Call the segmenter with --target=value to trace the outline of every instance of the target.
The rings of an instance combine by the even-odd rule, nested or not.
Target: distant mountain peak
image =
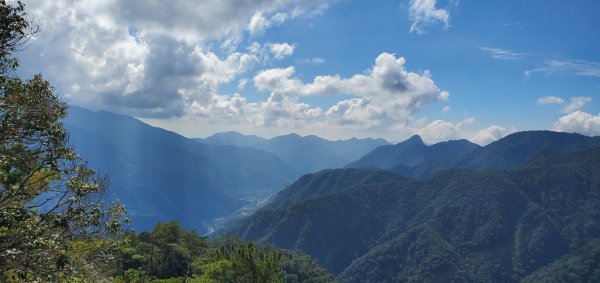
[[[425,144],[422,139],[419,135],[416,134],[412,136],[404,141],[399,143],[399,144],[410,145],[425,145]]]
[[[296,133],[290,133],[288,134],[280,136],[283,137],[297,138],[301,138],[303,137]]]

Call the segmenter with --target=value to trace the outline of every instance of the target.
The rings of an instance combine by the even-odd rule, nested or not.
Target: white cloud
[[[323,117],[321,108],[312,106],[305,103],[299,102],[297,98],[279,94],[271,94],[269,98],[265,101],[259,102],[248,102],[246,98],[237,93],[230,97],[229,96],[219,95],[213,92],[205,92],[195,96],[196,98],[192,103],[188,114],[197,121],[207,124],[231,124],[270,127],[297,128],[307,127],[316,122],[320,121]]]
[[[484,47],[480,47],[480,49],[489,53],[492,58],[500,60],[514,60],[522,58],[525,54],[515,52],[508,50],[498,48]]]
[[[432,144],[443,141],[457,139],[464,135],[465,127],[474,123],[475,123],[475,119],[471,117],[457,123],[455,123],[442,120],[436,120],[425,126],[417,131],[416,133],[420,135],[423,139],[425,141]]]
[[[482,145],[486,145],[499,139],[516,131],[515,129],[508,129],[504,127],[496,125],[492,125],[487,127],[472,135],[468,138],[473,142]]]
[[[308,64],[314,64],[316,65],[325,63],[325,59],[318,57],[314,57],[316,58],[309,58],[311,59],[306,58],[301,60],[297,60],[296,62]]]
[[[450,14],[447,10],[443,9],[436,8],[436,0],[411,0],[409,11],[409,15],[413,23],[412,23],[410,31],[411,33],[413,32],[421,34],[425,32],[424,28],[429,25],[434,24],[439,22],[443,23],[447,28]]]
[[[449,93],[439,89],[431,78],[430,72],[426,71],[421,74],[407,71],[404,67],[405,59],[401,57],[397,59],[394,54],[382,53],[376,58],[374,66],[364,74],[358,74],[348,78],[343,78],[339,75],[319,76],[315,77],[312,83],[305,84],[297,78],[293,77],[295,71],[294,67],[268,69],[260,72],[253,79],[254,84],[258,90],[276,93],[306,96],[313,96],[339,94],[343,94],[366,98],[358,103],[364,106],[367,101],[371,112],[380,112],[386,114],[369,116],[394,120],[405,119],[431,102],[448,100]],[[364,111],[363,107],[352,107],[347,111]],[[357,104],[358,100],[343,102],[347,104]],[[333,109],[328,113],[339,113],[338,110]],[[354,116],[349,114],[345,116]]]
[[[259,110],[256,114],[251,116],[250,119],[253,124],[261,126],[272,126],[292,128],[305,126],[319,119],[322,111],[320,107],[313,107],[308,104],[299,102],[296,98],[291,97],[280,94],[271,94],[268,100],[259,104]]]
[[[546,96],[538,98],[537,103],[539,105],[561,104],[562,104],[566,103],[565,102],[562,98],[554,96]]]
[[[473,128],[476,123],[476,119],[470,117],[456,123],[442,120],[436,120],[419,128],[415,132],[418,134],[428,143],[432,144],[443,141],[461,139],[467,139],[475,143],[482,145],[486,145],[516,131],[514,128],[509,129],[498,125],[492,125],[482,129],[477,130]],[[414,126],[418,126],[417,122]]]
[[[241,122],[246,113],[256,107],[256,104],[248,103],[244,97],[237,93],[231,97],[218,95],[211,92],[206,92],[191,103],[189,113],[193,115],[194,117],[204,119],[209,122]]]
[[[238,52],[228,54],[226,58],[221,59],[215,54],[211,52],[204,52],[197,48],[193,58],[197,60],[203,71],[199,76],[200,81],[210,84],[211,88],[215,89],[218,85],[230,82],[240,74],[247,72],[257,61],[257,57],[253,54],[240,53]]]
[[[582,108],[592,100],[590,97],[573,97],[568,105],[565,106],[561,111],[566,114],[579,110]]]
[[[451,107],[449,106],[445,106],[442,110],[443,113],[445,114],[450,112],[451,111]]]
[[[273,15],[268,19],[267,19],[262,12],[258,12],[253,15],[248,26],[248,30],[251,36],[255,36],[262,35],[267,29],[271,27],[280,25],[289,19],[296,16],[298,15],[293,13],[291,17],[288,13],[282,13],[280,12]]]
[[[272,44],[267,45],[273,55],[275,59],[280,60],[293,54],[294,50],[296,46],[295,45],[291,45],[287,43],[276,43]]]
[[[365,98],[351,98],[353,99],[344,100],[339,102],[333,106],[330,107],[325,114],[330,123],[341,125],[355,125],[368,128],[379,127],[385,121],[386,115],[382,110],[372,104],[372,100]]]
[[[554,125],[554,130],[562,132],[574,132],[592,136],[596,135],[600,135],[600,114],[594,116],[588,113],[580,111],[575,111],[564,116],[560,118]]]
[[[237,89],[240,91],[244,90],[248,81],[248,79],[244,78],[245,79],[240,79],[237,86]]]
[[[248,26],[248,29],[251,35],[258,35],[264,33],[264,32],[270,24],[270,22],[265,18],[261,12],[259,12],[252,16],[252,17]]]
[[[379,55],[370,69],[346,78],[336,75],[316,77],[308,84],[295,77],[295,67],[265,70],[254,76],[252,81],[258,89],[270,92],[268,99],[256,102],[239,93],[225,95],[218,92],[222,85],[232,83],[240,92],[246,89],[249,74],[258,66],[271,64],[271,60],[293,55],[295,46],[289,43],[263,44],[259,36],[269,28],[298,17],[311,17],[321,14],[331,1],[264,0],[260,1],[209,0],[198,3],[180,0],[173,0],[167,5],[158,1],[76,0],[57,0],[53,1],[27,0],[28,10],[32,18],[41,22],[43,30],[36,38],[36,42],[22,54],[24,73],[43,73],[62,95],[66,95],[70,103],[143,117],[173,122],[179,119],[212,125],[265,126],[260,128],[298,129],[308,131],[316,126],[326,136],[331,133],[394,137],[399,134],[389,129],[403,129],[402,133],[414,133],[415,123],[413,115],[427,105],[448,99],[449,93],[439,89],[428,71],[412,72],[405,69],[405,59],[388,53]],[[349,95],[324,110],[301,101],[302,96],[336,94]],[[322,64],[326,60],[317,57],[308,59],[305,63]],[[430,24],[429,20],[420,17],[420,24]]]
[[[526,76],[531,76],[535,73],[540,73],[548,75],[556,74],[565,73],[572,75],[584,76],[591,77],[600,77],[600,63],[591,61],[579,60],[550,60],[545,62],[543,66],[538,68],[525,71],[524,74]]]
[[[105,109],[137,116],[169,117],[183,115],[207,93],[214,93],[218,86],[232,81],[252,69],[255,65],[267,62],[264,48],[258,43],[259,50],[248,49],[243,52],[237,51],[254,16],[261,15],[269,22],[262,29],[278,25],[292,18],[314,16],[316,11],[323,11],[330,1],[267,0],[261,1],[210,0],[197,2],[174,0],[166,4],[159,1],[75,0],[58,0],[52,1],[26,0],[29,16],[41,23],[43,31],[36,36],[36,42],[22,53],[22,73],[42,73],[72,103],[94,108]],[[289,50],[283,50],[278,56],[289,56]]]

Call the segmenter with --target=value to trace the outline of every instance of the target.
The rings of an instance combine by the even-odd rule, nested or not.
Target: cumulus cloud
[[[372,100],[367,98],[353,98],[351,99],[341,101],[329,108],[325,114],[330,123],[342,125],[355,125],[368,128],[379,127],[386,119],[386,113],[376,106],[372,105]]]
[[[504,127],[496,125],[492,125],[487,127],[472,135],[468,138],[473,142],[482,145],[486,145],[499,139],[510,134],[515,132],[515,129],[508,129]]]
[[[247,102],[246,98],[242,97],[240,94],[236,93],[231,97],[219,95],[211,92],[207,92],[202,95],[191,103],[190,110],[189,112],[198,118],[206,120],[210,122],[241,122],[246,112],[252,111],[256,106],[256,104]]]
[[[198,3],[180,0],[170,1],[168,5],[157,1],[77,0],[58,0],[52,1],[26,0],[30,15],[42,24],[43,32],[36,36],[36,43],[23,52],[23,72],[32,73],[42,72],[70,103],[113,111],[135,116],[174,121],[180,119],[205,122],[214,125],[221,123],[288,128],[296,128],[327,124],[323,129],[345,133],[347,129],[377,128],[382,134],[393,135],[388,129],[414,130],[413,115],[427,105],[448,99],[449,93],[439,89],[428,71],[414,73],[405,69],[405,58],[386,53],[379,54],[370,69],[347,78],[336,75],[314,77],[313,82],[306,83],[296,77],[294,67],[263,70],[251,78],[252,70],[294,54],[296,46],[290,43],[262,43],[260,36],[270,28],[299,17],[310,17],[321,14],[331,1],[264,0],[260,1],[209,0]],[[302,101],[304,96],[324,95],[343,94],[344,98],[322,109]],[[271,93],[264,101],[250,100],[242,94],[250,80],[257,89]],[[225,84],[232,84],[240,93],[219,93]],[[318,57],[296,62],[322,64],[326,60]],[[420,12],[418,28],[432,22]],[[431,8],[437,11],[434,3]]]
[[[561,111],[566,114],[579,110],[582,108],[592,100],[590,97],[575,97],[571,98],[570,103],[564,107]]]
[[[600,135],[600,114],[594,116],[592,114],[580,111],[575,111],[564,116],[560,118],[554,125],[554,130],[562,132],[574,132],[592,136],[596,135]]]
[[[252,79],[257,90],[304,96],[312,96],[342,94],[365,98],[364,100],[350,100],[341,102],[328,112],[333,116],[342,117],[351,117],[363,115],[364,113],[337,115],[333,113],[341,113],[342,105],[354,105],[354,107],[343,108],[347,111],[358,111],[363,112],[368,108],[368,113],[385,113],[376,115],[368,115],[368,117],[384,117],[399,120],[404,119],[422,108],[429,103],[447,100],[450,93],[439,89],[431,78],[431,74],[427,70],[421,74],[405,70],[405,58],[396,58],[394,54],[382,53],[376,58],[374,66],[364,74],[357,74],[349,78],[343,78],[338,75],[318,76],[314,78],[312,83],[305,84],[299,79],[294,77],[295,71],[294,67],[268,69],[260,72]],[[335,119],[337,121],[343,122],[343,120]]]
[[[492,58],[500,60],[514,60],[522,58],[525,54],[514,52],[509,50],[497,48],[485,47],[480,47],[480,49],[489,53]]]
[[[159,1],[75,0],[59,0],[53,1],[27,0],[29,15],[42,24],[43,32],[36,36],[36,42],[22,54],[23,71],[27,73],[42,72],[63,95],[72,103],[94,108],[101,108],[137,116],[169,117],[183,115],[190,110],[194,102],[198,104],[206,93],[213,93],[218,86],[232,81],[252,69],[255,64],[265,62],[264,49],[254,50],[250,48],[242,52],[237,51],[249,24],[255,16],[260,15],[266,19],[267,25],[258,28],[265,29],[296,17],[314,15],[314,10],[324,10],[330,1],[266,0],[262,1],[209,0],[199,3],[181,0],[174,0],[166,4]],[[290,51],[282,50],[277,56],[288,56]],[[221,48],[215,51],[214,46]]]
[[[287,43],[276,43],[272,44],[267,45],[270,51],[273,55],[275,59],[280,60],[293,54],[295,47],[295,45],[291,45]]]
[[[445,114],[450,112],[451,111],[451,107],[449,106],[445,106],[442,110],[443,113]]]
[[[538,98],[537,103],[539,105],[561,104],[562,104],[566,103],[565,102],[562,98],[554,96],[546,96]]]
[[[259,104],[259,110],[256,114],[251,116],[250,119],[253,124],[261,126],[273,126],[293,128],[295,127],[304,126],[319,119],[322,111],[320,107],[313,107],[308,104],[299,102],[296,98],[274,93],[269,96],[268,100]]]
[[[267,29],[271,27],[280,25],[291,17],[286,13],[277,13],[268,19],[268,18],[264,16],[263,12],[258,12],[252,16],[248,25],[248,29],[249,33],[253,36],[262,35]]]
[[[416,133],[420,135],[423,139],[429,143],[436,143],[442,141],[457,139],[462,137],[464,131],[466,126],[474,123],[475,119],[471,117],[457,123],[455,123],[442,120],[436,120],[425,126],[417,131]]]
[[[233,96],[220,95],[214,92],[206,92],[195,96],[198,98],[192,102],[189,113],[193,116],[196,121],[213,124],[217,123],[236,124],[270,127],[297,128],[309,125],[322,119],[322,110],[318,107],[314,107],[305,103],[299,102],[297,98],[280,94],[271,94],[269,98],[265,101],[259,102],[248,102],[246,98],[236,92]]]
[[[410,18],[413,22],[411,26],[410,33],[414,32],[420,34],[425,33],[424,27],[437,23],[443,23],[447,28],[450,14],[447,10],[443,9],[436,8],[436,0],[411,0],[410,4],[409,13]]]
[[[417,129],[415,133],[420,135],[424,141],[431,144],[448,140],[467,139],[475,143],[482,145],[486,145],[499,139],[516,131],[514,128],[507,128],[496,125],[492,125],[482,129],[473,129],[476,121],[472,116],[456,123],[442,120],[436,120]]]

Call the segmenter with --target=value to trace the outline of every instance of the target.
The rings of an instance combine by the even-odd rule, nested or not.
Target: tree
[[[219,249],[217,253],[219,260],[217,263],[223,266],[232,266],[232,272],[224,274],[228,277],[222,278],[214,278],[221,282],[258,282],[262,283],[279,282],[285,282],[285,275],[281,268],[281,253],[274,249],[268,249],[263,247],[257,246],[251,242],[240,242],[238,239],[225,239],[220,240],[224,242]]]
[[[89,269],[93,261],[78,262],[73,252],[78,247],[75,243],[103,237],[120,231],[124,209],[119,203],[108,206],[104,203],[107,190],[107,180],[97,175],[68,144],[68,134],[61,121],[67,114],[67,106],[58,98],[50,84],[39,75],[25,81],[11,74],[18,66],[18,61],[12,54],[27,43],[28,38],[39,29],[27,19],[23,4],[19,1],[15,5],[0,0],[0,201],[0,281],[61,281],[70,276],[77,276]],[[90,256],[104,255],[102,262],[111,257],[106,253],[89,252]],[[104,251],[106,246],[100,245]]]
[[[0,0],[0,74],[2,77],[10,71],[16,69],[18,66],[18,60],[10,56],[11,53],[18,51],[20,47],[26,46],[27,43],[31,36],[39,31],[39,26],[31,23],[27,20],[25,11],[24,10],[24,4],[19,1],[17,2],[16,6],[10,5],[4,0]]]

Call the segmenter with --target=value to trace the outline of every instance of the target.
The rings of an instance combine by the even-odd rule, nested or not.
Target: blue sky
[[[41,72],[70,103],[135,116],[151,124],[172,130],[190,137],[204,137],[216,132],[235,130],[243,133],[271,136],[293,132],[318,135],[331,139],[344,139],[352,137],[382,137],[392,141],[400,141],[417,132],[429,143],[451,139],[466,138],[483,145],[515,131],[543,129],[600,135],[600,2],[591,0],[567,1],[492,1],[378,0],[299,1],[287,0],[240,1],[135,1],[65,0],[51,1],[25,0],[31,16],[43,26],[31,46],[21,54],[24,75]]]

